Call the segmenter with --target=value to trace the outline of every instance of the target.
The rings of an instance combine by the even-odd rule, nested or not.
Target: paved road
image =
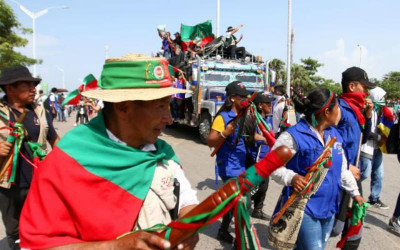
[[[186,127],[168,128],[161,137],[172,145],[180,160],[191,183],[198,191],[199,200],[203,200],[209,195],[216,190],[215,182],[214,165],[215,159],[210,157],[211,150],[200,142],[198,135],[196,130]],[[400,249],[400,238],[392,234],[386,230],[388,221],[392,214],[400,188],[400,184],[398,180],[400,176],[400,165],[397,160],[393,155],[384,155],[385,175],[383,190],[381,197],[382,201],[388,204],[390,209],[384,210],[373,208],[369,209],[366,219],[364,235],[360,249]],[[231,249],[231,247],[221,243],[215,239],[220,224],[220,220],[204,230],[200,235],[200,241],[196,249]],[[280,186],[271,180],[264,207],[264,212],[271,215],[281,190]],[[263,249],[271,249],[266,240],[268,223],[257,219],[252,219],[253,224],[257,230],[261,245]],[[73,127],[73,121],[65,123],[54,122],[59,134],[62,135],[67,131]],[[328,243],[327,249],[334,249],[338,238],[331,238]],[[368,197],[369,193],[369,178],[363,184],[365,196]],[[4,237],[4,230],[0,224],[0,238]]]

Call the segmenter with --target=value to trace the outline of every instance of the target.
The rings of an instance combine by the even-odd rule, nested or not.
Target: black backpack
[[[398,122],[391,127],[389,135],[387,139],[386,146],[388,155],[389,154],[396,154],[400,153],[400,135],[399,131],[400,127],[399,126],[399,122]]]
[[[51,110],[50,102],[50,98],[49,97],[51,96],[48,96],[43,103],[44,108],[49,111]]]

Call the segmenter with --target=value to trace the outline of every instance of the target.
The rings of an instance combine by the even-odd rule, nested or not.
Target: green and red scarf
[[[39,249],[87,241],[100,240],[112,240],[133,228],[145,198],[151,185],[157,163],[173,160],[179,163],[173,150],[167,143],[160,139],[155,142],[156,151],[147,152],[117,143],[108,138],[102,112],[88,124],[79,126],[67,133],[40,165],[35,174],[28,199],[21,218],[21,246],[26,248]]]

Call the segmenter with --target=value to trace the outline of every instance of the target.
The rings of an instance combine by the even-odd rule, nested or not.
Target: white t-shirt
[[[280,125],[283,112],[283,111],[285,107],[285,103],[284,101],[279,103],[278,102],[283,99],[286,99],[282,96],[278,97],[274,107],[273,108],[273,132],[276,133],[280,132]]]

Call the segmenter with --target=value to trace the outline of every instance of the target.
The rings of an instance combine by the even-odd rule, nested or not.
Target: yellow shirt
[[[218,132],[221,132],[225,130],[225,124],[222,116],[220,115],[218,115],[214,120],[213,124],[212,125],[212,129]]]

